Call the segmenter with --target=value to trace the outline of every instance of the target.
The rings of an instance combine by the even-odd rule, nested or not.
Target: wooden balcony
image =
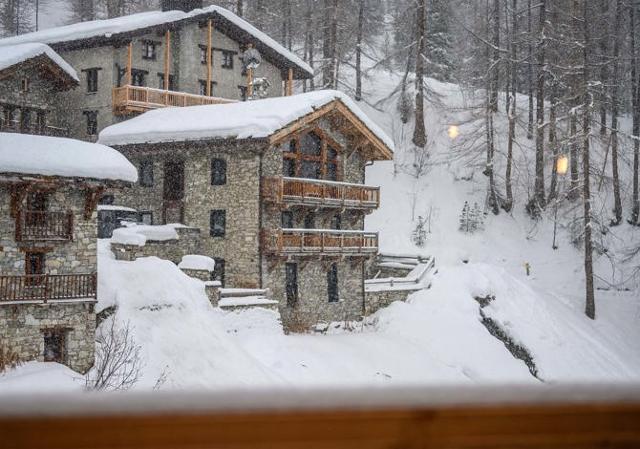
[[[0,305],[4,302],[33,301],[48,301],[78,299],[96,299],[96,294],[97,276],[94,274],[49,275],[0,276]]]
[[[68,137],[69,133],[67,128],[56,127],[48,125],[28,125],[16,120],[6,121],[8,120],[0,120],[0,132],[5,132],[26,134],[47,136],[54,137]]]
[[[216,97],[212,97],[192,94],[181,92],[129,85],[114,88],[112,94],[112,102],[114,114],[119,115],[124,115],[134,113],[141,113],[153,109],[168,107],[180,107],[229,103],[233,103],[237,101]]]
[[[264,230],[262,234],[262,247],[264,252],[269,255],[296,256],[318,255],[357,256],[364,256],[375,255],[378,250],[378,233],[355,231],[321,230],[301,229],[278,229],[276,230]]]
[[[62,212],[18,211],[16,218],[16,241],[67,241],[72,240],[74,227],[73,222],[73,213],[68,211]]]
[[[269,177],[263,179],[262,188],[263,197],[267,202],[283,206],[290,205],[331,208],[350,209],[358,209],[368,211],[372,211],[378,208],[380,203],[380,188],[376,187],[347,183],[301,178],[279,177]]]

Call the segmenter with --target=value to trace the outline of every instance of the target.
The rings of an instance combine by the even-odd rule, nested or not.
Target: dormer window
[[[338,145],[331,139],[325,136],[321,130],[306,133],[295,137],[284,146],[283,151],[283,176],[316,179],[324,179],[334,181],[338,181],[340,176],[339,169],[339,153],[337,149]]]
[[[151,60],[155,60],[157,56],[157,51],[156,51],[158,43],[153,41],[143,41],[143,53],[142,58],[144,59]]]

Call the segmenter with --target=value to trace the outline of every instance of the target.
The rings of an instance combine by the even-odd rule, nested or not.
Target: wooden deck
[[[237,101],[217,97],[213,97],[198,95],[182,92],[127,85],[126,86],[113,88],[112,97],[112,103],[114,114],[119,115],[123,115],[135,113],[141,113],[149,110],[167,107],[181,107],[233,103]]]
[[[281,206],[296,205],[314,207],[349,209],[358,209],[371,211],[377,209],[380,204],[380,187],[302,178],[276,177],[265,177],[262,184],[263,197],[267,202]]]
[[[279,229],[277,230],[264,230],[262,236],[262,242],[264,253],[271,255],[283,255],[296,256],[317,255],[328,256],[334,255],[341,256],[364,256],[375,255],[378,250],[378,233],[359,231],[320,230],[298,229]]]
[[[95,299],[97,288],[97,274],[48,275],[0,276],[0,305],[4,302],[33,301],[48,301],[78,299]]]

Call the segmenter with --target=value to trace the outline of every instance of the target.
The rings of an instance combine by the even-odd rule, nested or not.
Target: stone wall
[[[0,244],[1,252],[0,267],[4,275],[25,275],[25,251],[32,249],[45,251],[45,273],[52,274],[89,274],[97,271],[97,229],[96,212],[94,211],[89,219],[84,219],[84,206],[85,196],[83,191],[70,187],[61,187],[49,196],[49,211],[73,211],[74,232],[72,241],[15,242],[15,219],[10,217],[10,192],[5,186],[0,186]]]
[[[406,301],[407,297],[420,289],[407,289],[403,290],[365,291],[365,316],[368,316],[380,309],[388,306],[395,301]]]
[[[291,327],[303,322],[310,326],[320,322],[351,320],[359,320],[363,315],[363,304],[364,300],[362,263],[353,264],[349,261],[337,262],[338,268],[338,282],[339,302],[332,303],[328,302],[327,281],[327,272],[329,268],[329,263],[318,260],[298,262],[298,303],[292,307],[287,304],[285,289],[285,263],[280,263],[270,270],[266,260],[264,265],[265,281],[264,287],[268,288],[272,291],[273,299],[278,301],[280,311],[285,328]]]
[[[181,261],[183,256],[191,254],[200,254],[201,244],[201,233],[199,229],[188,227],[176,227],[175,230],[178,235],[178,239],[159,241],[149,240],[142,246],[127,244],[111,243],[111,249],[117,260],[132,261],[142,257],[150,257],[154,256],[163,259],[171,261],[177,264]]]
[[[33,360],[44,361],[44,331],[52,329],[65,329],[65,352],[64,363],[74,370],[83,373],[90,369],[94,362],[94,356],[96,317],[94,307],[94,302],[52,302],[45,304],[22,304],[0,305],[0,342],[19,355],[20,360],[25,361]]]

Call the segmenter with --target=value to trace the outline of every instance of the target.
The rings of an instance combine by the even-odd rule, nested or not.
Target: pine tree
[[[425,246],[427,238],[426,223],[425,218],[424,220],[422,216],[418,216],[418,221],[414,230],[412,234],[412,240],[415,245],[421,248]]]
[[[454,58],[451,53],[452,41],[450,30],[450,22],[452,15],[451,2],[447,0],[431,0],[430,4],[427,8],[427,25],[425,54],[427,60],[426,65],[426,69],[429,76],[442,81],[451,81],[455,69]]]

